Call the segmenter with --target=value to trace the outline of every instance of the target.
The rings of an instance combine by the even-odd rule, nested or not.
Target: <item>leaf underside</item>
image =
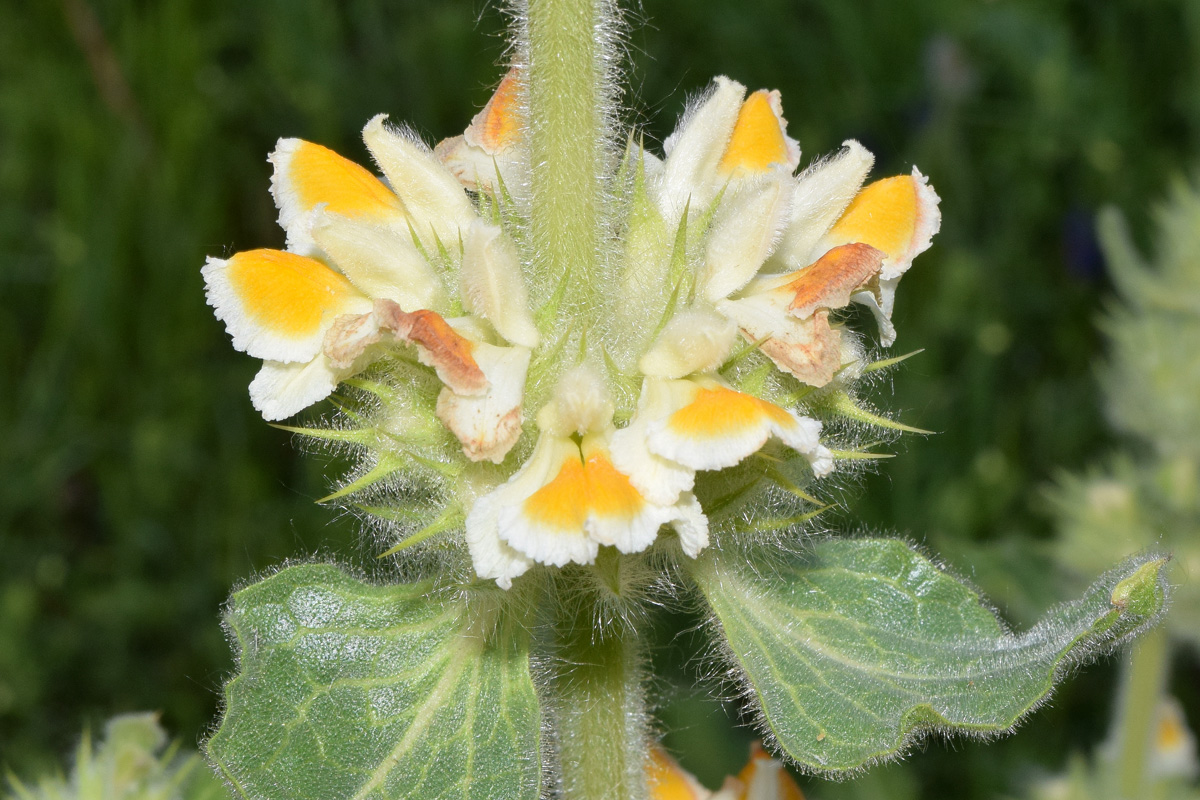
[[[530,675],[527,645],[520,635],[495,635],[486,641],[463,630],[468,616],[462,602],[432,602],[429,584],[374,585],[352,578],[334,566],[313,564],[291,567],[234,594],[226,619],[240,653],[239,671],[226,687],[224,719],[207,745],[208,754],[241,797],[318,800],[407,798],[471,800],[500,797],[533,800],[538,797],[540,777],[539,744],[540,711]]]
[[[1081,600],[1055,608],[1035,627],[1019,636],[1008,632],[973,590],[941,570],[907,543],[885,539],[830,539],[817,544],[807,556],[773,568],[751,569],[733,554],[714,552],[696,564],[695,577],[716,614],[728,650],[777,745],[803,767],[815,772],[842,772],[896,755],[921,736],[933,731],[993,734],[1007,731],[1046,698],[1064,669],[1077,664],[1149,622],[1161,611],[1165,596],[1161,559],[1134,560],[1100,578]]]

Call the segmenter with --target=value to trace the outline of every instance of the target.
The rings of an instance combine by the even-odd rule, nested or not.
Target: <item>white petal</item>
[[[657,156],[650,152],[643,149],[641,151],[642,167],[646,181],[649,183],[656,183],[660,181],[662,173],[664,169],[664,161]]]
[[[605,383],[590,365],[580,365],[565,372],[558,380],[552,402],[538,412],[538,427],[559,436],[568,436],[606,429],[611,426],[614,409]]]
[[[933,237],[940,227],[941,216],[938,196],[925,177],[915,167],[909,176],[897,176],[877,181],[867,186],[819,244],[817,248],[837,246],[849,241],[858,241],[877,247],[886,254],[879,277],[878,303],[866,302],[880,321],[881,339],[888,345],[895,339],[895,331],[890,321],[897,283],[902,275],[909,269],[915,257],[929,248]]]
[[[411,217],[418,236],[428,249],[436,247],[435,239],[447,248],[454,247],[476,217],[474,209],[464,189],[455,177],[416,137],[385,125],[386,115],[378,115],[368,123],[363,132],[364,141]]]
[[[648,448],[646,440],[646,421],[636,422],[618,431],[614,436],[612,447],[614,466],[630,477],[630,481],[647,500],[655,503],[667,505],[675,503],[682,493],[691,489],[694,484],[695,470],[654,454]]]
[[[282,420],[325,398],[334,391],[346,372],[333,369],[322,354],[307,363],[283,363],[266,360],[250,385],[250,395],[253,405],[267,421]]]
[[[746,89],[743,85],[719,75],[710,90],[690,106],[675,131],[663,145],[667,155],[659,183],[659,196],[669,224],[677,221],[688,204],[693,212],[703,211],[719,192],[718,167],[736,121]]]
[[[873,164],[874,156],[854,140],[846,140],[840,152],[814,163],[797,177],[790,207],[790,217],[781,242],[773,258],[789,270],[806,265],[815,260],[817,244],[839,217],[860,189]]]
[[[819,436],[822,429],[821,422],[812,418],[798,415],[793,412],[788,413],[799,423],[797,427],[777,426],[773,432],[786,445],[802,455],[808,460],[816,477],[823,477],[834,471],[833,453],[821,443]]]
[[[651,347],[639,362],[639,368],[644,375],[669,378],[681,378],[690,374],[715,370],[724,362],[733,346],[737,333],[736,326],[722,315],[707,310],[693,309],[678,313],[668,322]]]
[[[304,201],[290,173],[290,167],[297,151],[307,144],[298,138],[283,138],[278,141],[275,150],[267,157],[273,168],[271,191],[279,212],[278,223],[285,230],[289,249],[301,254],[308,255],[315,251],[315,247],[308,233],[308,225],[307,214],[311,209]]]
[[[859,292],[852,296],[853,302],[866,306],[872,313],[878,326],[881,346],[889,347],[896,341],[896,329],[890,318],[898,279],[893,279],[888,281],[880,280],[880,296],[888,306],[886,310],[882,308],[874,293],[870,292]]]
[[[689,492],[682,495],[674,506],[675,515],[672,524],[679,537],[681,547],[687,556],[694,558],[709,545],[709,532],[708,521],[699,502],[696,497]]]
[[[460,275],[461,293],[465,309],[490,321],[500,335],[513,344],[534,349],[539,344],[540,337],[529,308],[528,296],[515,244],[498,226],[475,220],[467,233]]]
[[[400,231],[318,210],[312,215],[311,234],[314,240],[356,286],[372,297],[394,300],[404,311],[442,308],[445,304],[445,292],[440,280],[413,243],[411,234],[407,229]]]
[[[473,461],[491,461],[499,464],[519,438],[523,421],[522,404],[526,377],[531,353],[526,347],[500,347],[478,342],[471,353],[490,384],[482,396],[465,396],[457,394],[447,387],[438,395],[437,416],[463,445],[464,454]]]
[[[466,519],[465,536],[475,571],[481,579],[494,578],[500,587],[507,590],[512,586],[512,579],[526,572],[534,564],[533,560],[515,550],[498,537],[498,516],[505,503],[505,496],[498,489],[476,501]]]
[[[644,381],[637,411],[629,425],[613,434],[611,445],[611,454],[614,466],[629,477],[635,488],[651,502],[663,505],[675,504],[683,492],[689,491],[693,487],[695,470],[655,454],[649,450],[647,442],[648,426],[651,422],[662,419],[687,403],[691,395],[691,388],[687,382],[648,378]]]
[[[709,302],[715,302],[741,289],[756,275],[768,257],[774,252],[787,221],[791,199],[792,178],[786,172],[779,170],[765,178],[757,180],[739,189],[732,197],[726,196],[716,214],[707,237],[704,264],[699,279],[700,291]]]
[[[925,176],[914,166],[911,173],[917,187],[919,211],[915,233],[908,251],[902,257],[885,260],[880,279],[896,281],[909,269],[914,258],[930,248],[933,236],[939,232],[941,223],[940,198]],[[891,301],[885,301],[890,316],[891,310]]]
[[[655,505],[646,503],[638,515],[630,519],[590,515],[585,525],[585,529],[592,540],[600,544],[612,546],[623,553],[631,553],[642,552],[653,544],[662,525],[672,522],[677,515],[672,507]]]
[[[880,278],[887,280],[899,278],[910,266],[915,257],[930,247],[932,238],[940,227],[941,216],[939,206],[940,198],[915,166],[910,175],[895,176],[874,181],[863,189],[818,245],[820,250],[852,242],[860,242],[877,248],[885,254]]]

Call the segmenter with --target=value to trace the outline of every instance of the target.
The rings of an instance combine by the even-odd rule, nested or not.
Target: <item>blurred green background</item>
[[[499,4],[476,0],[3,0],[0,4],[0,767],[31,775],[72,748],[81,725],[123,711],[161,708],[165,725],[187,742],[199,741],[214,717],[222,678],[233,667],[218,615],[231,586],[288,559],[333,553],[370,568],[351,523],[315,505],[328,463],[302,454],[254,413],[245,391],[258,362],[235,352],[205,303],[199,270],[205,256],[284,243],[270,198],[267,154],[282,135],[309,138],[364,161],[358,130],[376,112],[409,122],[430,141],[461,132],[501,74],[505,48]],[[1044,488],[1059,469],[1080,470],[1113,446],[1093,369],[1104,343],[1094,324],[1112,289],[1094,231],[1094,214],[1105,203],[1123,208],[1139,242],[1148,234],[1151,208],[1200,151],[1200,4],[1186,0],[921,0],[741,0],[645,0],[630,12],[630,117],[658,142],[670,132],[686,98],[718,73],[782,91],[790,129],[810,159],[856,137],[877,154],[877,175],[922,168],[943,198],[943,231],[904,283],[898,299],[899,352],[925,349],[878,388],[877,404],[938,435],[906,438],[876,476],[840,490],[840,529],[893,531],[923,543],[978,584],[1018,626],[1068,594],[1050,567],[1046,542],[1054,531]],[[988,797],[1102,738],[1116,672],[1109,663],[1077,675],[1015,738],[991,745],[934,741],[903,764],[874,771],[862,783],[817,789],[824,796],[869,796],[873,784],[909,787],[918,796]],[[659,657],[672,678],[659,686],[662,715],[690,766],[711,783],[744,761],[743,741],[721,706],[696,699],[689,638],[673,638],[667,621]],[[1174,672],[1194,729],[1200,724],[1197,653],[1183,651]]]

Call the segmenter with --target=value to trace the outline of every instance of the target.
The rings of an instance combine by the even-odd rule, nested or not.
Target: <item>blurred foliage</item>
[[[1175,588],[1167,623],[1174,639],[1200,645],[1200,190],[1179,182],[1173,189],[1169,202],[1158,209],[1154,259],[1145,263],[1130,238],[1122,217],[1113,209],[1101,216],[1104,250],[1120,292],[1121,305],[1109,314],[1104,325],[1112,350],[1103,374],[1104,396],[1114,426],[1130,438],[1127,447],[1114,454],[1108,464],[1080,476],[1064,476],[1052,497],[1063,524],[1057,552],[1060,562],[1077,576],[1087,574],[1107,558],[1159,547],[1172,553]]]
[[[81,720],[150,706],[187,739],[200,738],[215,710],[219,680],[232,666],[217,617],[231,584],[290,558],[333,551],[370,566],[350,524],[313,505],[324,492],[321,460],[305,457],[255,415],[245,393],[257,364],[232,350],[203,300],[199,269],[205,255],[282,242],[269,196],[267,155],[278,136],[308,137],[363,161],[358,129],[376,112],[409,121],[430,140],[458,133],[486,99],[504,61],[503,14],[483,0],[156,0],[46,0],[0,6],[0,409],[0,760],[27,775],[69,746]],[[855,136],[878,154],[879,175],[921,166],[943,197],[945,227],[898,297],[899,352],[925,348],[890,378],[905,421],[945,433],[914,439],[863,486],[846,486],[840,525],[911,535],[969,574],[1019,624],[1066,594],[1050,574],[1049,522],[1038,507],[1039,487],[1057,468],[1077,469],[1106,450],[1109,439],[1090,365],[1102,346],[1092,321],[1110,285],[1093,230],[1093,211],[1108,202],[1127,209],[1135,236],[1147,229],[1149,201],[1200,145],[1200,6],[1188,0],[866,0],[644,1],[631,16],[632,114],[661,142],[690,93],[722,71],[751,86],[777,87],[807,160]],[[1053,768],[1104,725],[1112,678],[1099,670],[1076,679],[1014,739],[1000,744],[959,743],[871,773],[862,782],[819,786],[819,797],[991,797],[1032,762]],[[709,782],[738,768],[749,733],[732,731],[722,707],[693,700],[689,640],[664,624],[662,718],[687,767]],[[1195,715],[1200,697],[1184,692],[1185,707]]]
[[[1200,800],[1200,788],[1195,785],[1198,769],[1195,737],[1187,727],[1177,700],[1167,697],[1159,704],[1153,737],[1146,760],[1146,779],[1143,793],[1135,796],[1141,800]],[[1025,796],[1031,800],[1125,800],[1129,795],[1121,790],[1121,754],[1117,746],[1117,739],[1110,735],[1110,739],[1090,760],[1076,754],[1071,757],[1063,774],[1035,779]]]
[[[195,752],[185,752],[176,744],[167,746],[167,736],[154,713],[135,713],[115,717],[107,722],[103,740],[93,747],[89,733],[85,732],[75,754],[75,761],[69,776],[55,775],[43,777],[34,785],[27,785],[14,777],[10,784],[11,792],[5,795],[6,800],[225,800],[228,796],[225,786]]]
[[[1077,581],[1113,557],[1156,548],[1173,554],[1174,592],[1164,628],[1133,649],[1108,743],[1089,760],[1075,756],[1065,774],[1035,786],[1036,800],[1127,797],[1131,786],[1157,798],[1200,798],[1196,743],[1179,702],[1163,695],[1172,644],[1200,644],[1200,407],[1200,189],[1177,180],[1166,203],[1157,209],[1152,260],[1143,260],[1119,211],[1106,209],[1099,218],[1104,254],[1121,299],[1102,324],[1111,348],[1102,374],[1103,394],[1110,421],[1127,440],[1102,466],[1094,466],[1084,474],[1063,474],[1050,495],[1061,525],[1054,551],[1059,565]],[[1140,756],[1136,741],[1151,737],[1147,756]],[[1150,720],[1144,711],[1158,706],[1157,721]]]

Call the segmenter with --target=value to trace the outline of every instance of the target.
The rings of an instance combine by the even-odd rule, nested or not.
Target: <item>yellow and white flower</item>
[[[526,235],[530,193],[525,96],[520,70],[513,68],[463,134],[432,149],[376,116],[363,133],[383,179],[318,144],[285,138],[272,154],[273,190],[289,249],[254,250],[208,261],[203,270],[210,302],[238,348],[265,361],[251,388],[252,401],[267,419],[283,419],[330,395],[340,382],[369,368],[387,375],[395,359],[432,368],[436,391],[406,385],[380,397],[386,419],[418,418],[453,436],[454,453],[396,450],[391,458],[438,465],[439,495],[458,505],[475,572],[505,588],[534,565],[591,564],[604,546],[632,554],[654,546],[665,528],[684,557],[696,557],[710,542],[697,473],[735,468],[775,438],[819,479],[834,470],[834,453],[821,441],[822,423],[792,406],[781,380],[824,387],[856,352],[831,314],[853,302],[867,303],[878,316],[885,344],[895,337],[890,320],[897,282],[938,229],[937,197],[919,172],[862,186],[873,159],[856,141],[797,175],[800,147],[787,134],[778,92],[747,89],[723,76],[690,110],[665,146],[665,158],[631,151],[632,185],[621,190],[633,211],[605,216],[619,226],[609,238],[629,242],[611,286],[585,286],[592,300],[562,306],[565,275],[535,282],[537,258]],[[738,348],[750,353],[780,377],[747,383],[726,370]],[[385,452],[397,433],[389,428],[369,441]]]
[[[624,553],[640,552],[653,544],[662,525],[671,525],[679,535],[683,551],[694,557],[708,544],[707,522],[694,496],[681,491],[665,503],[651,500],[634,486],[629,476],[615,468],[611,451],[613,407],[605,395],[602,384],[590,369],[577,369],[565,375],[555,398],[538,413],[539,438],[531,455],[509,480],[476,502],[466,521],[467,541],[479,576],[494,579],[504,588],[536,562],[558,566],[570,563],[591,564],[604,544]]]
[[[773,436],[807,458],[819,478],[833,470],[832,453],[819,442],[820,423],[764,400],[731,388],[712,375],[674,380],[649,376],[645,379],[637,412],[629,425],[615,434],[613,450],[617,465],[641,492],[659,502],[670,502],[682,492],[692,489],[695,471],[732,467],[757,451]]]
[[[827,384],[844,362],[841,334],[829,321],[829,313],[854,301],[869,305],[879,321],[883,345],[890,345],[896,337],[891,321],[896,286],[915,256],[927,249],[940,224],[937,195],[915,167],[911,175],[884,179],[859,190],[874,160],[856,141],[846,141],[841,152],[792,177],[799,160],[799,147],[787,134],[778,93],[761,90],[746,96],[743,86],[723,77],[668,141],[667,159],[657,171],[658,202],[665,219],[677,219],[684,208],[703,215],[718,196],[698,280],[701,298],[737,325],[748,341],[757,342],[779,367],[804,382],[817,387]]]
[[[480,220],[466,192],[423,145],[376,117],[364,129],[364,139],[386,176],[387,184],[360,166],[319,145],[295,139],[282,139],[269,161],[275,166],[272,188],[290,250],[252,250],[224,259],[210,258],[203,270],[209,301],[231,335],[235,347],[265,361],[250,390],[254,406],[269,420],[284,419],[328,396],[341,381],[366,368],[398,343],[415,345],[421,362],[433,367],[445,386],[438,401],[437,415],[459,439],[469,460],[501,461],[520,435],[522,396],[531,347],[537,343],[515,258],[499,229]],[[466,239],[461,268],[469,309],[492,324],[503,344],[489,343],[471,318],[447,319],[449,289],[425,253]]]

